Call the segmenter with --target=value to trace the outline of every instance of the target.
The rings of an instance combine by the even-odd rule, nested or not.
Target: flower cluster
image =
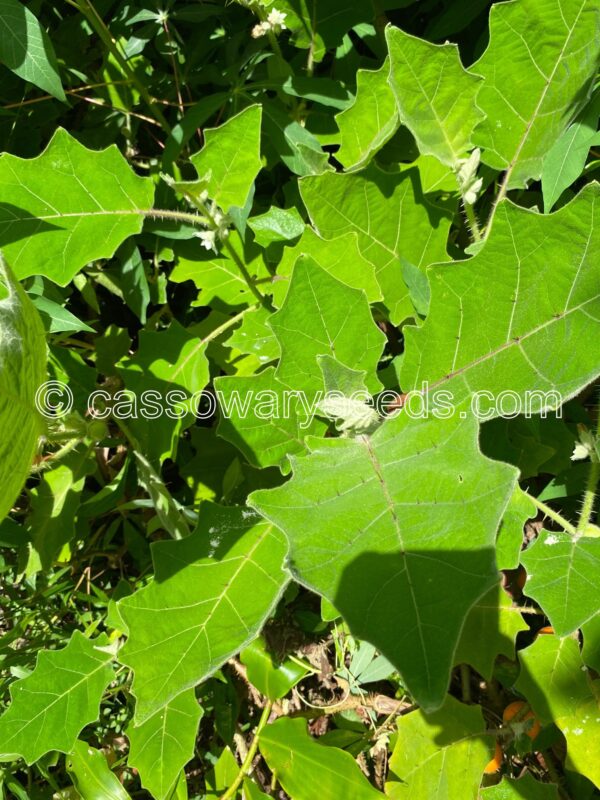
[[[198,232],[196,235],[201,241],[201,246],[208,250],[217,253],[217,242],[222,241],[228,237],[229,233],[230,218],[212,201],[208,207],[208,213],[209,219],[213,226],[209,229]],[[206,203],[208,199],[208,193],[204,190],[199,198],[202,203]]]
[[[286,26],[284,21],[287,15],[275,9],[273,9],[268,15],[266,20],[256,25],[252,30],[251,34],[253,38],[258,38],[265,35],[270,31],[277,34],[286,29]]]
[[[460,187],[464,202],[467,204],[472,205],[476,202],[478,193],[481,189],[483,180],[481,177],[477,179],[477,171],[480,164],[481,152],[479,148],[476,148],[467,159],[463,159],[459,162],[460,166],[457,173],[458,182]]]

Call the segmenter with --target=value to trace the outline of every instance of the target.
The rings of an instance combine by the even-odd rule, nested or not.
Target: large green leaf
[[[30,471],[39,436],[43,430],[43,420],[36,410],[35,401],[36,393],[44,380],[46,363],[46,347],[44,330],[36,309],[16,280],[0,254],[0,521],[9,512]]]
[[[244,207],[253,183],[261,168],[260,145],[262,110],[261,105],[252,105],[230,119],[218,128],[204,129],[205,143],[200,152],[190,158],[199,176],[199,182],[191,184],[181,184],[189,191],[196,193],[206,190],[211,198],[226,212],[232,207]]]
[[[521,560],[527,571],[528,575],[525,593],[540,604],[558,635],[565,636],[574,631],[600,611],[600,598],[597,591],[600,581],[600,538],[571,535],[567,533],[542,530],[536,541],[522,555]]]
[[[454,658],[454,664],[468,664],[475,668],[479,674],[487,680],[491,680],[496,657],[501,654],[512,660],[515,660],[515,638],[519,631],[528,629],[518,607],[514,606],[505,591],[498,585],[476,602],[466,618]]]
[[[56,651],[40,650],[34,671],[27,677],[14,682],[10,687],[11,703],[8,709],[0,718],[0,760],[7,760],[22,756],[29,765],[51,750],[71,751],[78,735],[85,725],[97,719],[101,697],[113,676],[112,665],[113,655],[105,633],[93,640],[87,639],[77,629],[66,647]]]
[[[464,705],[449,695],[443,706],[435,713],[427,715],[420,709],[401,717],[398,723],[398,736],[389,764],[390,770],[385,794],[393,800],[455,800],[459,798],[475,798],[484,768],[490,757],[490,743],[482,737],[485,727],[480,708]]]
[[[316,791],[320,800],[337,800],[344,798],[355,800],[383,800],[384,796],[371,785],[349,753],[336,747],[327,746],[314,739],[308,734],[305,720],[284,717],[264,728],[259,737],[260,750],[270,769],[277,774],[277,778],[288,795],[296,800],[314,800]]]
[[[200,719],[203,712],[197,700],[193,689],[188,689],[173,699],[162,709],[137,728],[130,724],[126,732],[130,744],[128,764],[138,770],[142,786],[149,791],[156,800],[166,800],[170,797],[182,769],[192,757]]]
[[[600,787],[600,682],[592,680],[584,668],[577,642],[573,638],[560,639],[556,636],[540,636],[531,646],[520,652],[519,657],[522,667],[516,686],[528,701],[542,724],[554,722],[563,733],[567,741],[567,768],[580,772]]]
[[[496,530],[517,476],[513,468],[487,460],[478,450],[476,421],[455,415],[450,419],[413,419],[402,413],[382,425],[371,438],[311,440],[312,454],[293,461],[294,476],[285,486],[252,494],[249,502],[284,531],[290,541],[290,564],[296,579],[326,597],[337,608],[357,636],[371,642],[399,669],[412,696],[429,711],[441,706],[464,618],[473,604],[495,584],[497,578],[493,548]]]
[[[0,243],[18,278],[40,273],[61,285],[66,285],[81,268],[93,260],[112,256],[123,240],[141,230],[145,212],[152,208],[153,182],[134,174],[116,147],[112,145],[101,151],[90,151],[60,127],[42,154],[34,159],[22,159],[7,153],[0,155],[0,191],[5,199],[0,205]]]
[[[302,255],[309,256],[331,275],[347,285],[364,291],[370,303],[382,300],[381,290],[377,281],[373,264],[361,254],[358,244],[358,238],[356,232],[349,232],[337,238],[323,239],[315,233],[312,227],[307,226],[299,242],[292,248],[285,248],[282,258],[277,268],[277,273],[273,280],[273,303],[280,307],[290,286],[290,280],[296,260]]]
[[[270,367],[256,375],[248,376],[219,377],[214,381],[220,405],[221,415],[218,427],[218,434],[241,450],[251,464],[259,467],[278,466],[288,472],[289,456],[305,452],[304,438],[310,434],[317,435],[324,432],[326,425],[322,422],[310,417],[308,403],[304,406],[289,394],[289,389],[276,377],[274,368]]]
[[[289,289],[281,309],[271,316],[270,323],[281,347],[281,360],[276,372],[277,379],[292,389],[300,389],[309,394],[323,388],[323,382],[317,368],[316,356],[328,354],[352,369],[366,372],[366,386],[373,391],[381,387],[375,372],[384,346],[385,336],[374,323],[365,294],[340,282],[310,258],[301,256],[296,262]]]
[[[255,637],[278,600],[289,578],[282,567],[286,551],[285,541],[281,533],[252,514],[235,507],[223,508],[209,504],[201,506],[199,526],[193,535],[181,540],[158,542],[152,546],[155,571],[153,582],[119,602],[120,613],[129,630],[129,638],[120,653],[120,660],[134,670],[133,691],[137,699],[136,718],[141,724],[182,692],[203,680]]]
[[[367,169],[355,174],[326,174],[315,177],[307,177],[300,182],[301,194],[317,232],[327,240],[355,232],[362,255],[375,266],[377,279],[393,322],[399,322],[415,314],[408,291],[403,281],[400,260],[404,259],[422,269],[435,261],[446,260],[446,245],[451,215],[440,206],[433,204],[422,192],[418,170],[415,166],[398,173],[388,173],[371,164]]]
[[[66,100],[58,72],[55,53],[49,38],[32,11],[17,0],[0,0],[0,62],[24,80],[28,81],[62,101]]]
[[[403,391],[424,391],[433,397],[437,388],[449,392],[454,405],[479,391],[479,412],[493,417],[508,412],[496,401],[501,392],[516,394],[523,405],[517,411],[536,413],[545,408],[556,408],[600,374],[600,353],[597,348],[583,347],[582,342],[594,340],[600,331],[600,267],[594,255],[600,244],[600,186],[591,184],[572,202],[550,217],[517,207],[507,201],[499,207],[492,232],[484,247],[470,260],[452,266],[436,265],[427,272],[432,291],[429,314],[422,327],[406,329],[406,349],[401,376]],[[509,413],[514,413],[514,401],[508,394]]]
[[[389,62],[387,58],[378,70],[358,70],[356,77],[357,85],[357,94],[353,104],[335,117],[341,134],[341,147],[334,157],[348,170],[355,170],[365,166],[371,157],[388,141],[398,128],[399,123],[395,97],[388,83]]]
[[[597,70],[597,61],[600,50],[600,11],[596,0],[520,0],[493,5],[490,14],[490,44],[482,56],[470,69],[485,79],[477,98],[477,104],[487,116],[475,132],[474,142],[483,148],[482,159],[493,168],[508,171],[508,188],[521,187],[531,178],[540,179],[545,156],[558,138],[586,102],[591,81]]]
[[[522,777],[515,781],[504,777],[500,784],[484,789],[480,794],[480,800],[559,800],[558,787],[554,784],[546,784],[536,780],[531,774],[527,773]]]
[[[388,27],[386,34],[390,55],[390,83],[396,98],[400,120],[413,133],[421,154],[436,156],[442,163],[455,168],[472,147],[471,139],[474,129],[484,116],[474,103],[480,87],[480,79],[464,69],[461,63],[457,44],[436,45],[405,33],[398,28]]]

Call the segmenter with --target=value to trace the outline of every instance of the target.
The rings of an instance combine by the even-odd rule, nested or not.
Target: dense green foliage
[[[0,0],[0,530],[1,630],[0,788],[3,797],[22,800],[187,799],[393,800],[586,800],[600,796],[600,531],[596,523],[600,446],[597,400],[600,374],[600,133],[600,10],[596,0],[230,0],[62,0]]]

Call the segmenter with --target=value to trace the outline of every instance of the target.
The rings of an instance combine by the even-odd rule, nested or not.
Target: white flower
[[[271,28],[274,29],[279,28],[279,30],[285,30],[286,26],[284,21],[287,15],[286,13],[283,13],[275,9],[274,9],[268,14],[267,20]]]
[[[201,241],[201,246],[205,248],[208,251],[213,250],[216,254],[217,250],[216,243],[216,238],[217,232],[213,230],[205,230],[207,231],[202,231],[197,234]]]
[[[267,22],[261,22],[253,27],[251,34],[254,39],[259,38],[263,36],[271,29],[271,25]]]
[[[483,179],[477,177],[477,172],[480,162],[481,152],[479,148],[476,148],[467,159],[461,159],[459,163],[460,165],[457,174],[458,181],[465,204],[473,205],[476,202],[478,194],[482,187]]]

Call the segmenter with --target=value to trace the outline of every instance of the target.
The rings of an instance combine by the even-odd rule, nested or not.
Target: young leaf
[[[0,0],[0,62],[20,77],[66,103],[66,98],[61,83],[53,46],[48,36],[31,10],[17,0]]]
[[[421,154],[435,156],[445,165],[455,167],[471,148],[473,131],[483,117],[483,113],[476,107],[475,99],[480,88],[480,78],[464,69],[461,63],[457,44],[436,45],[405,33],[398,28],[388,27],[386,33],[390,56],[390,83],[396,99],[401,122],[408,127],[415,138]]]
[[[249,682],[265,696],[274,701],[283,697],[307,674],[307,670],[298,663],[286,657],[281,663],[277,663],[267,648],[262,637],[259,637],[240,653],[240,659],[247,669],[247,675]]]
[[[190,158],[197,172],[199,181],[188,184],[181,184],[187,191],[196,194],[206,190],[210,198],[227,213],[231,207],[244,207],[253,183],[262,165],[260,155],[260,145],[262,110],[261,105],[251,105],[217,128],[204,129],[205,144],[201,151]]]
[[[404,391],[424,391],[432,397],[438,388],[449,392],[455,404],[480,391],[478,412],[490,418],[507,412],[494,399],[508,391],[522,402],[528,392],[530,413],[560,406],[600,374],[600,354],[596,348],[582,347],[582,342],[593,340],[600,331],[600,269],[593,255],[600,245],[600,187],[593,183],[568,205],[549,217],[503,202],[499,208],[491,235],[477,255],[464,263],[455,263],[449,271],[445,265],[435,265],[427,272],[431,287],[430,312],[423,326],[405,330],[406,348],[400,380]]]
[[[179,541],[156,542],[152,547],[155,570],[154,581],[118,603],[120,612],[129,630],[129,638],[119,655],[120,661],[134,670],[133,691],[136,697],[136,719],[142,723],[182,692],[203,680],[255,637],[278,600],[289,578],[282,567],[287,548],[282,534],[271,525],[236,507],[224,508],[207,504],[201,507],[199,526],[193,535]]]
[[[0,719],[0,759],[6,761],[20,756],[30,765],[52,750],[70,752],[80,731],[89,723],[97,720],[100,700],[113,675],[112,665],[113,654],[108,647],[108,638],[104,633],[92,640],[86,638],[76,629],[66,647],[56,651],[40,650],[35,669],[28,677],[16,681],[10,686],[11,704]]]
[[[14,277],[0,253],[0,521],[7,515],[23,486],[31,468],[38,440],[43,430],[42,418],[35,409],[35,395],[45,378],[46,356],[45,334],[38,314],[31,301]]]
[[[562,532],[549,532],[543,529],[536,541],[522,555],[521,560],[528,573],[525,593],[540,604],[558,636],[567,636],[600,612],[600,601],[597,590],[600,580],[600,538],[577,536]]]
[[[497,582],[493,545],[497,527],[517,477],[513,468],[487,460],[480,453],[477,442],[477,424],[472,418],[414,419],[402,413],[384,423],[372,437],[361,436],[356,439],[327,439],[311,442],[312,454],[293,461],[294,476],[284,487],[252,493],[249,503],[284,531],[290,543],[290,562],[293,574],[302,583],[327,598],[339,610],[355,635],[375,645],[400,671],[411,695],[427,710],[437,709],[443,701],[455,650],[466,614],[472,605]]]
[[[86,742],[78,740],[66,761],[66,768],[80,797],[84,800],[131,800],[130,796],[120,782],[117,776],[109,767],[105,753],[92,747]]]
[[[598,31],[598,10],[596,0],[520,0],[516,2],[494,4],[490,12],[490,44],[482,56],[470,69],[473,74],[480,75],[485,79],[477,98],[477,104],[486,116],[475,132],[474,143],[482,148],[482,160],[495,169],[507,171],[507,188],[521,188],[531,179],[540,179],[544,158],[555,142],[586,102],[591,81],[596,73],[600,42]]]
[[[59,127],[42,155],[32,159],[22,159],[8,153],[0,155],[0,191],[6,199],[0,206],[0,245],[19,279],[39,273],[64,287],[80,269],[93,260],[112,256],[122,241],[141,230],[145,212],[152,208],[153,186],[152,180],[135,175],[114,144],[101,151],[90,151]]]
[[[303,390],[308,393],[323,389],[323,382],[318,373],[316,357],[328,353],[347,367],[366,372],[365,382],[368,388],[374,391],[381,387],[376,375],[377,364],[384,346],[385,336],[374,324],[365,293],[341,283],[308,257],[300,257],[296,262],[289,290],[281,309],[271,316],[270,322],[281,347],[281,360],[276,372],[277,379],[290,388]]]
[[[549,212],[563,193],[582,173],[590,147],[594,144],[600,111],[600,93],[598,93],[590,103],[583,110],[577,118],[554,143],[544,158],[542,176],[542,189],[545,213]]]
[[[388,78],[390,67],[388,58],[377,71],[359,69],[356,76],[357,91],[354,103],[335,117],[341,134],[341,146],[335,157],[349,172],[363,168],[369,160],[391,137],[399,127],[396,99],[388,83]]]
[[[327,746],[314,739],[308,734],[305,720],[284,717],[264,728],[259,737],[260,750],[270,769],[277,774],[278,779],[287,794],[297,800],[314,800],[317,785],[319,800],[338,800],[342,797],[354,800],[383,800],[384,795],[372,787],[350,754],[338,748]]]
[[[600,673],[600,612],[582,626],[583,643],[582,656],[585,664],[591,667]]]
[[[519,657],[522,667],[516,686],[528,701],[542,724],[554,722],[567,739],[567,768],[583,774],[600,788],[600,716],[599,712],[600,686],[590,678],[582,662],[578,644],[573,638],[560,639],[556,636],[539,636],[531,646],[520,652]]]
[[[443,706],[433,714],[425,714],[421,709],[400,717],[398,724],[398,737],[389,763],[390,774],[386,787],[386,795],[393,800],[454,800],[459,797],[476,798],[484,767],[490,756],[490,745],[483,736],[485,725],[479,708],[464,705],[451,696],[447,696]]]
[[[173,699],[162,709],[137,728],[130,724],[126,732],[130,744],[128,764],[138,770],[142,785],[157,800],[166,800],[171,798],[174,787],[181,771],[193,756],[198,727],[203,711],[197,700],[193,689],[188,689]]]
[[[264,249],[274,242],[288,242],[301,236],[305,229],[305,225],[296,208],[282,209],[272,206],[266,213],[248,219],[248,225],[254,233],[255,239]]]
[[[332,239],[354,232],[358,235],[358,245],[363,256],[375,266],[376,276],[393,322],[398,323],[415,314],[407,288],[403,281],[399,259],[404,258],[421,269],[436,261],[446,261],[446,244],[451,216],[441,207],[430,203],[422,192],[418,170],[411,168],[392,174],[371,165],[360,173],[347,175],[331,174],[306,178],[300,182],[301,194],[315,228],[323,238]]]

